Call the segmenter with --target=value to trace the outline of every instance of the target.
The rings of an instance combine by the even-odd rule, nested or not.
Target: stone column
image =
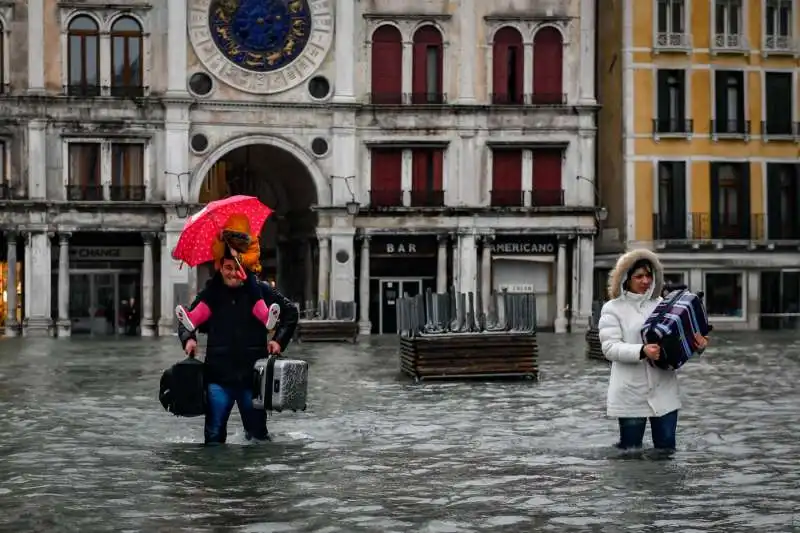
[[[25,281],[30,281],[24,288],[26,300],[26,307],[27,311],[23,329],[23,336],[50,336],[52,323],[51,314],[51,246],[50,239],[53,235],[45,232],[36,232],[28,234],[29,243],[25,259],[25,269],[28,274]]]
[[[313,253],[312,240],[307,240],[304,256],[305,270],[305,278],[304,295],[303,310],[306,310],[309,304],[313,305],[313,271],[314,273],[313,260],[314,256]]]
[[[330,238],[326,236],[318,236],[319,244],[319,257],[318,278],[317,301],[321,304],[329,300],[330,260]]]
[[[532,101],[533,85],[533,65],[534,55],[532,42],[525,42],[523,46],[524,65],[523,68],[523,87],[524,103],[529,105]]]
[[[356,33],[354,26],[356,18],[355,11],[355,0],[336,0],[335,7],[335,62],[336,66],[334,103],[351,103],[355,101],[354,86],[354,63],[356,55],[356,49],[355,45]]]
[[[44,31],[45,26],[44,15],[44,0],[27,0],[27,50],[28,92],[34,94],[43,94],[45,90],[44,43],[45,42]]]
[[[19,326],[17,318],[17,280],[16,276],[17,262],[17,232],[10,231],[6,233],[7,249],[7,282],[6,289],[7,297],[6,304],[5,335],[8,337],[16,337],[19,333]]]
[[[359,330],[360,334],[369,335],[371,332],[371,325],[369,313],[370,305],[370,235],[363,235],[362,240],[360,264],[359,291],[359,305],[360,315]]]
[[[460,40],[460,57],[454,63],[458,64],[459,80],[459,92],[458,103],[464,105],[471,105],[475,103],[475,67],[477,63],[477,39],[478,31],[476,27],[476,0],[461,0],[458,11],[460,30],[459,34]],[[451,73],[456,69],[450,69]]]
[[[452,274],[453,280],[452,284],[455,292],[461,292],[461,287],[460,282],[461,274],[459,264],[460,251],[459,246],[459,236],[455,234],[451,234],[452,254],[451,261],[452,259]]]
[[[355,282],[355,230],[351,228],[338,228],[330,237],[330,245],[331,251],[329,255],[330,275],[329,289],[330,293],[329,299],[332,301],[355,302]]]
[[[411,94],[413,87],[413,41],[403,41],[402,46],[402,64],[401,87],[404,96],[404,103],[410,103],[410,96],[405,96]]]
[[[559,238],[559,243],[557,259],[556,302],[556,306],[555,333],[567,333],[567,321],[565,313],[567,302],[567,241]]]
[[[58,308],[57,335],[60,337],[67,337],[71,335],[71,322],[69,314],[70,288],[69,255],[69,243],[70,233],[66,232],[64,233],[59,233],[59,261],[58,284]]]
[[[153,248],[153,242],[156,236],[154,233],[143,233],[143,257],[142,280],[141,317],[141,336],[146,337],[150,337],[155,335],[155,326],[153,317],[154,303],[154,271]]]
[[[483,312],[488,315],[491,294],[492,276],[492,244],[494,240],[494,235],[487,235],[483,237],[482,250],[481,275],[481,295],[483,306]]]
[[[596,0],[581,0],[580,7],[580,59],[578,72],[580,77],[579,89],[580,93],[579,100],[579,105],[589,105],[595,103],[595,46],[596,14],[595,10]]]
[[[577,326],[573,331],[584,331],[588,326],[588,320],[592,313],[592,308],[594,285],[594,241],[592,237],[585,236],[580,238],[577,244],[579,251],[579,275],[577,280],[578,288],[578,304],[575,322]]]
[[[171,215],[167,215],[166,230],[158,235],[161,240],[160,261],[161,274],[160,279],[160,314],[158,322],[158,332],[159,336],[175,335],[177,322],[175,315],[175,306],[179,303],[186,305],[190,303],[189,296],[189,269],[184,265],[182,269],[179,262],[172,259],[171,253],[176,245],[180,235],[178,224],[184,222],[173,219]]]
[[[459,282],[460,292],[465,293],[471,293],[475,294],[477,291],[477,265],[476,234],[462,234],[459,238]]]
[[[27,186],[28,198],[32,200],[44,200],[46,197],[46,144],[45,121],[37,119],[29,121],[28,125],[27,154],[27,163],[28,173]],[[65,194],[64,190],[61,194]]]
[[[175,97],[186,96],[187,92],[186,84],[187,66],[187,37],[188,33],[187,12],[187,0],[179,0],[167,3],[168,16],[167,55],[167,95]],[[175,172],[186,171],[186,167],[179,169],[169,169]]]
[[[438,242],[437,265],[437,293],[442,294],[446,293],[448,288],[447,285],[447,251],[448,235],[438,235]]]

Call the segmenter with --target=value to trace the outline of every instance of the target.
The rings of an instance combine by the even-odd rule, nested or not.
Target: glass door
[[[119,296],[118,289],[116,285],[116,274],[94,274],[94,292],[95,298],[94,305],[95,311],[93,317],[93,324],[92,331],[94,334],[107,335],[116,333],[116,329],[118,322]]]
[[[400,291],[401,287],[401,283],[397,281],[389,281],[381,280],[381,328],[380,333],[387,334],[392,334],[397,333],[396,301],[401,295]]]
[[[80,274],[72,273],[70,279],[69,316],[71,320],[71,332],[74,334],[88,334],[92,332],[93,317],[94,311],[92,300],[93,292],[91,288],[92,282],[92,274]]]

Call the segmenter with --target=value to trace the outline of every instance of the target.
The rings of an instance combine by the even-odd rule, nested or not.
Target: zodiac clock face
[[[285,91],[303,82],[319,68],[331,46],[333,29],[332,0],[190,0],[190,39],[199,59],[210,72],[230,86],[249,93],[270,94]]]

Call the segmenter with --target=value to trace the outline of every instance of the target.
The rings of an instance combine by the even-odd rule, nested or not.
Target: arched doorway
[[[318,259],[318,250],[316,232],[318,217],[311,207],[318,204],[317,183],[307,166],[289,151],[269,144],[247,144],[230,150],[215,161],[206,173],[197,195],[198,201],[204,203],[237,194],[255,196],[275,211],[267,221],[261,233],[261,249],[262,279],[274,284],[286,296],[305,308],[308,302],[316,302]],[[198,283],[200,287],[212,273],[212,266],[198,270]]]

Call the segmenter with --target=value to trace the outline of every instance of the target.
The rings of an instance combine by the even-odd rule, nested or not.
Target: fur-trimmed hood
[[[654,278],[650,293],[650,299],[656,299],[660,297],[664,286],[664,277],[663,266],[655,253],[647,249],[635,249],[624,254],[618,259],[614,269],[609,273],[608,290],[608,295],[610,299],[615,299],[619,297],[623,294],[623,286],[628,270],[638,261],[644,259],[651,263],[653,267],[653,274]]]

